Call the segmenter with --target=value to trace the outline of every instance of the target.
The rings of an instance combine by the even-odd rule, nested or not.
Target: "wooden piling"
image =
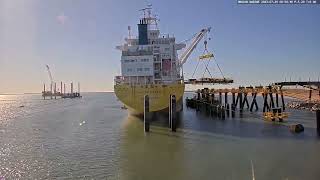
[[[170,95],[170,107],[169,105],[170,111],[169,109],[170,113],[169,112],[170,116],[168,117],[172,118],[168,121],[172,123],[171,124],[170,126],[172,131],[175,132],[176,132],[177,117],[176,106],[176,99],[175,95]]]
[[[278,94],[278,90],[276,93],[276,106],[279,107],[279,100],[278,97],[279,99]]]
[[[270,90],[269,94],[270,98],[270,108],[274,108],[275,107],[274,104],[273,94],[271,90]]]
[[[228,118],[230,114],[230,105],[228,104],[226,104],[226,112]]]
[[[254,105],[256,108],[257,111],[258,109],[258,105],[256,100],[257,92],[253,92],[255,93],[252,93],[252,102],[250,108],[251,113],[252,112]]]
[[[231,110],[232,118],[236,117],[235,116],[235,111],[236,107],[235,104],[231,104]]]
[[[278,112],[278,116],[279,122],[283,122],[282,113],[282,109],[278,107],[277,106]]]
[[[265,112],[269,110],[269,106],[267,100],[268,94],[266,93],[263,94],[264,99],[263,112]]]
[[[243,109],[246,103],[248,110],[249,108],[249,103],[247,97],[247,93],[246,92],[244,93],[243,102],[242,101],[241,105]]]
[[[241,91],[238,95],[239,97],[239,101],[240,111],[240,115],[243,111],[243,105],[242,100],[243,102],[242,98],[243,100],[242,96],[242,92]]]
[[[236,107],[237,107],[239,100],[240,97],[239,94],[238,92],[237,97],[234,104],[235,106]],[[241,105],[241,102],[240,103]]]
[[[219,105],[216,105],[216,109],[215,107],[216,111],[216,117],[220,117],[220,112]]]
[[[45,100],[46,95],[46,91],[45,82],[43,88],[44,88],[43,91],[43,97]]]
[[[282,108],[284,112],[285,110],[285,104],[282,90],[280,90],[281,99],[282,103]]]
[[[312,96],[312,89],[310,89],[309,92],[309,102],[311,102]]]
[[[221,117],[224,121],[225,117],[225,106],[222,105],[221,108]]]
[[[53,86],[51,82],[50,87],[50,96],[52,100],[52,93],[53,95],[52,90],[52,86]]]
[[[149,108],[149,97],[150,96],[146,95],[144,97],[144,132],[149,132],[150,128],[150,123]]]
[[[56,100],[56,91],[57,93],[56,88],[56,82],[54,85],[54,96]]]
[[[228,103],[228,92],[225,92],[225,100],[224,103],[226,107]]]
[[[232,92],[232,104],[236,105],[234,104],[236,104],[235,97],[235,92]]]
[[[317,110],[316,113],[317,129],[317,132],[320,137],[320,110]]]
[[[222,104],[222,92],[219,92],[219,104]]]
[[[80,97],[80,82],[78,82],[78,93]]]

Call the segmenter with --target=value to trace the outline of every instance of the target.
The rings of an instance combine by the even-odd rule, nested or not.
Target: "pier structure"
[[[259,110],[259,106],[256,99],[257,95],[262,95],[263,99],[262,111],[264,112],[265,116],[270,116],[273,122],[277,117],[282,122],[285,109],[285,105],[283,91],[277,86],[271,86],[263,87],[261,86],[253,87],[243,87],[228,89],[208,89],[210,88],[199,89],[196,91],[196,95],[191,99],[187,98],[186,101],[186,105],[199,111],[204,109],[208,113],[219,117],[223,119],[227,116],[230,116],[231,111],[231,117],[234,117],[236,110],[239,110],[240,116],[242,116],[244,110],[255,111]],[[228,94],[232,95],[231,96],[231,102],[229,102],[229,98]],[[248,97],[251,96],[251,98]]]
[[[78,83],[78,91],[76,92],[74,92],[73,87],[73,82],[70,83],[70,92],[66,92],[66,84],[61,81],[60,83],[60,87],[61,88],[57,89],[57,83],[50,83],[50,90],[46,90],[46,85],[44,82],[43,87],[42,95],[43,99],[49,98],[52,99],[57,99],[57,97],[64,98],[80,98],[82,97],[80,93],[80,83]]]
[[[298,89],[293,90],[287,89],[284,91],[285,95],[291,97],[299,99],[304,101],[311,102],[319,102],[320,100],[320,82],[319,80],[317,81],[292,81],[286,82],[288,81],[281,82],[277,82],[272,84],[272,86],[278,86],[281,90],[283,87],[298,86],[303,87],[303,88],[308,90],[309,92],[307,93],[298,91],[303,91],[303,89],[296,90]],[[313,94],[318,94],[316,95]]]

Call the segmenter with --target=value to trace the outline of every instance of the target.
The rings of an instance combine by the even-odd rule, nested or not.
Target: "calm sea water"
[[[158,115],[156,121],[152,122],[151,131],[148,135],[143,132],[143,124],[140,118],[128,114],[127,110],[121,109],[121,104],[113,93],[86,93],[82,99],[41,100],[40,95],[14,95],[0,96],[0,179],[126,179],[203,179],[269,179],[301,179],[316,180],[320,179],[320,139],[316,134],[315,114],[307,111],[291,111],[289,123],[302,123],[306,131],[300,134],[293,134],[289,132],[288,127],[269,123],[262,120],[260,112],[254,113],[245,112],[244,117],[222,120],[208,116],[204,113],[197,113],[193,110],[185,107],[181,117],[178,132],[172,134],[166,126],[166,117]]]

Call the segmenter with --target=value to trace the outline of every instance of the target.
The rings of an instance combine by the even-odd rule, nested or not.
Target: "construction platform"
[[[42,94],[43,99],[46,99],[47,97],[51,99],[57,99],[57,97],[64,98],[82,98],[81,94],[80,93],[80,83],[78,83],[78,92],[74,92],[73,87],[73,83],[70,84],[70,92],[66,92],[66,84],[63,84],[61,81],[60,87],[57,91],[56,86],[57,88],[56,83],[51,83],[50,86],[50,91],[46,91],[46,86],[44,83]],[[54,89],[53,87],[54,84]],[[63,88],[63,92],[62,90]]]

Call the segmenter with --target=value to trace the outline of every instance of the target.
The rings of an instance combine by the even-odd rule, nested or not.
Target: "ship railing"
[[[183,84],[184,82],[184,80],[182,79],[178,79],[175,81],[161,81],[161,83],[157,81],[145,82],[130,82],[123,80],[115,79],[114,82],[115,85],[149,85],[164,84]]]
[[[122,56],[138,56],[149,55],[153,55],[153,52],[151,51],[138,51],[134,52],[128,51],[122,51]]]

